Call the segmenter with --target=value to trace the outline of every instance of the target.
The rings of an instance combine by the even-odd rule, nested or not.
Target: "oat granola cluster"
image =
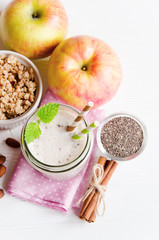
[[[27,67],[18,61],[18,59],[11,55],[7,56],[0,55],[0,120],[4,120],[14,118],[22,114],[23,113],[31,106],[35,99],[35,95],[36,85],[34,73],[32,68]]]

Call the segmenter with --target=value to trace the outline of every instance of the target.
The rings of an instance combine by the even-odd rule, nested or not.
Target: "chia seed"
[[[106,123],[103,127],[101,131],[101,141],[105,150],[110,154],[116,157],[121,157],[123,158],[128,157],[138,152],[142,145],[143,141],[143,131],[140,125],[133,119],[129,117],[115,117]]]

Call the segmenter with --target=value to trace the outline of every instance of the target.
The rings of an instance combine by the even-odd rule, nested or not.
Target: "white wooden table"
[[[132,161],[119,163],[119,166],[111,180],[106,195],[106,215],[102,218],[98,218],[94,224],[88,224],[78,219],[75,212],[71,211],[67,214],[62,214],[56,211],[29,203],[13,197],[6,193],[4,198],[0,200],[0,240],[53,239],[103,239],[114,240],[118,239],[127,240],[138,240],[142,239],[147,240],[151,239],[155,240],[159,239],[158,221],[159,217],[159,127],[159,38],[159,13],[158,15],[159,3],[157,0],[113,0],[109,1],[103,0],[82,0],[78,1],[70,0],[61,0],[66,9],[69,19],[69,36],[84,34],[95,36],[104,40],[115,49],[120,58],[123,70],[123,81],[119,91],[112,101],[105,105],[105,111],[109,114],[115,112],[124,111],[132,113],[143,119],[148,129],[149,140],[146,148],[142,155]],[[7,159],[6,164],[7,168],[7,172],[4,177],[0,179],[0,186],[6,189],[7,184],[18,158],[19,150],[13,150],[6,146],[4,141],[7,137],[11,136],[19,140],[21,127],[8,131],[0,131],[0,153],[6,155]],[[43,79],[45,90],[47,86],[46,71],[47,73],[47,61],[34,61],[41,73]],[[9,0],[0,0],[0,12],[9,1]],[[4,49],[3,43],[0,43],[0,49]]]

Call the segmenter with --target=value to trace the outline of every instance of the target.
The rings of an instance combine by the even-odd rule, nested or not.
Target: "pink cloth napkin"
[[[30,201],[48,207],[66,212],[72,207],[78,207],[77,203],[78,199],[82,196],[87,186],[89,177],[91,174],[92,166],[98,159],[94,157],[98,150],[96,141],[96,137],[95,140],[93,150],[91,156],[86,165],[83,169],[78,175],[71,179],[63,181],[56,181],[52,179],[49,179],[45,177],[31,166],[28,163],[21,152],[18,162],[8,185],[8,192],[12,195],[20,198],[24,200]],[[88,113],[87,117],[88,121],[92,122],[94,120],[102,120],[104,117],[104,111],[97,109]],[[49,102],[59,102],[55,98],[49,88],[46,92],[41,104],[43,105]]]

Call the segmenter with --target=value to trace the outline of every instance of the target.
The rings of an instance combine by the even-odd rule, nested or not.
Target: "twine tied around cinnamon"
[[[81,204],[80,203],[85,201],[87,197],[91,194],[93,190],[97,190],[99,193],[99,195],[97,203],[97,215],[99,216],[103,216],[105,212],[105,201],[104,197],[105,197],[106,186],[100,185],[101,182],[104,174],[104,170],[102,166],[100,164],[96,164],[93,168],[93,175],[92,179],[89,184],[90,186],[86,192],[83,196],[77,203],[77,204]],[[102,214],[99,214],[99,206],[102,199],[103,203],[103,207]]]

